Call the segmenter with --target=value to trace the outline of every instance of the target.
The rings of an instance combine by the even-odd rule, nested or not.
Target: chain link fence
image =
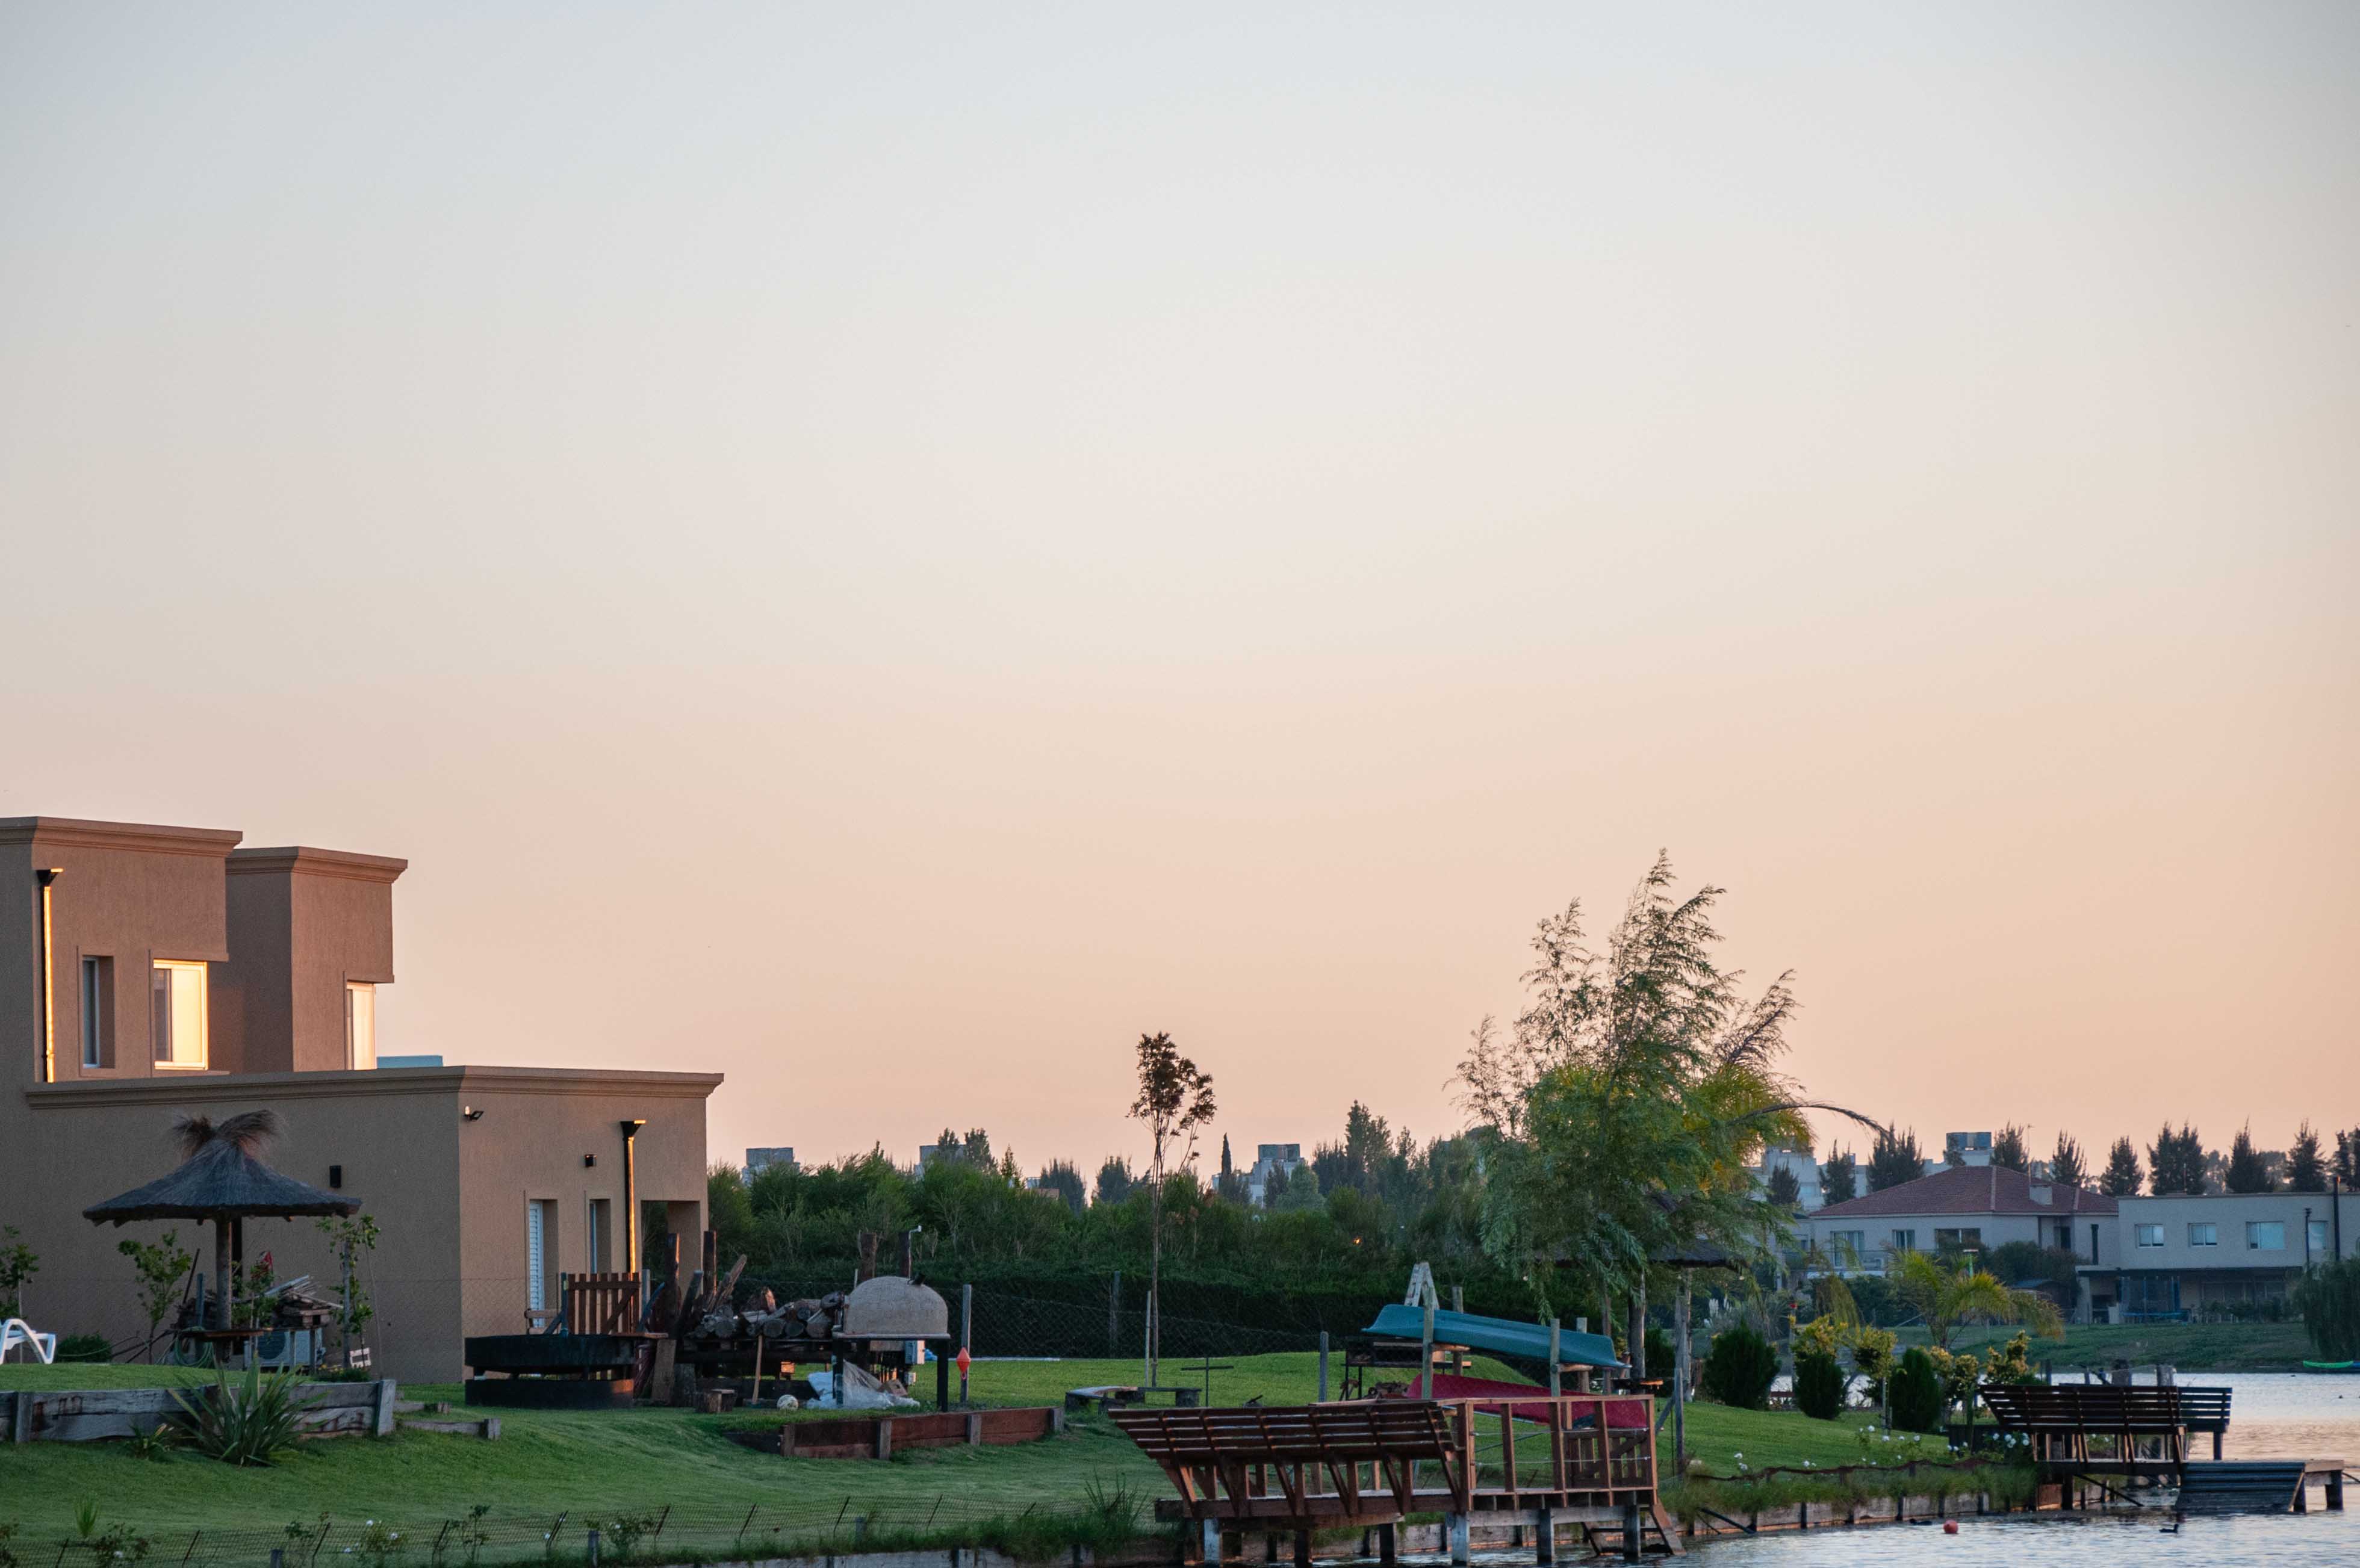
[[[932,1496],[870,1497],[855,1491],[801,1496],[725,1512],[691,1513],[669,1508],[590,1514],[494,1515],[480,1508],[442,1519],[335,1519],[291,1521],[279,1528],[213,1529],[146,1536],[120,1530],[50,1541],[16,1539],[5,1543],[25,1568],[121,1568],[135,1561],[152,1568],[470,1568],[474,1565],[556,1565],[716,1563],[986,1544],[1042,1556],[1074,1545],[1117,1546],[1149,1528],[1150,1499],[1123,1482],[1092,1477],[1080,1497],[1013,1508],[1003,1499],[973,1497],[949,1486]]]

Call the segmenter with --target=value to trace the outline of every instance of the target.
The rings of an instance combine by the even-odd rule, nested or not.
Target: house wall
[[[310,1074],[197,1077],[49,1086],[27,1092],[31,1184],[16,1190],[4,1222],[17,1225],[42,1262],[26,1299],[28,1318],[46,1330],[104,1333],[118,1343],[145,1334],[130,1263],[116,1249],[126,1235],[154,1242],[169,1230],[213,1271],[211,1230],[192,1221],[97,1227],[80,1210],[156,1179],[180,1160],[169,1130],[175,1115],[198,1111],[216,1118],[258,1107],[278,1111],[287,1130],[261,1157],[281,1171],[323,1188],[341,1165],[342,1189],[378,1223],[380,1241],[361,1269],[378,1314],[366,1334],[380,1368],[402,1381],[456,1381],[462,1375],[464,1335],[523,1331],[526,1196],[554,1199],[560,1225],[555,1268],[573,1273],[589,1269],[583,1221],[595,1196],[621,1214],[620,1118],[641,1116],[639,1192],[694,1235],[704,1209],[705,1105],[718,1075],[455,1067]],[[333,1287],[338,1264],[313,1220],[247,1222],[244,1254],[250,1266],[268,1250],[280,1280],[302,1274]]]
[[[654,1204],[682,1243],[682,1255],[694,1269],[703,1224],[706,1182],[705,1105],[720,1076],[685,1073],[602,1073],[511,1069],[467,1069],[462,1100],[482,1116],[461,1126],[458,1149],[464,1192],[459,1262],[465,1282],[463,1313],[465,1334],[523,1333],[528,1301],[528,1202],[551,1201],[556,1222],[554,1271],[593,1272],[588,1233],[590,1205],[603,1199],[614,1228],[607,1266],[624,1269],[624,1144],[619,1123],[628,1117],[645,1121],[636,1137],[636,1195],[642,1206]]]
[[[2304,1216],[2307,1209],[2312,1218],[2328,1221],[2327,1251],[2312,1251],[2309,1261],[2330,1262],[2335,1229],[2329,1194],[2288,1192],[2268,1194],[2223,1194],[2130,1197],[2121,1200],[2122,1255],[2118,1266],[2127,1270],[2300,1270],[2305,1265]],[[2248,1221],[2278,1222],[2286,1226],[2286,1246],[2278,1250],[2249,1248],[2245,1231]],[[2347,1194],[2342,1198],[2344,1257],[2360,1253],[2360,1200]],[[2213,1225],[2219,1238],[2217,1247],[2198,1247],[2188,1240],[2191,1224]],[[2145,1247],[2136,1242],[2138,1225],[2162,1225],[2163,1245]]]
[[[152,1061],[150,966],[156,958],[219,962],[228,956],[224,865],[240,835],[234,832],[26,817],[0,824],[0,1074],[8,1083],[39,1083],[43,1073],[43,1005],[38,869],[62,868],[51,895],[51,984],[55,989],[55,1080],[146,1078],[158,1071]],[[114,1062],[94,1071],[82,1067],[81,971],[84,955],[114,958]],[[236,1043],[208,1026],[215,1062],[235,1065]]]
[[[394,976],[391,886],[407,866],[403,860],[303,847],[238,849],[226,861],[230,962],[215,970],[215,1012],[242,1040],[246,1072],[328,1072],[348,1068],[344,988],[348,982],[390,984]]]
[[[2116,1216],[2087,1214],[1932,1214],[1845,1217],[1806,1216],[1803,1222],[1811,1240],[1824,1252],[1834,1254],[1834,1237],[1841,1232],[1864,1232],[1858,1272],[1882,1273],[1895,1230],[1914,1230],[1918,1252],[1936,1252],[1935,1231],[1974,1227],[1982,1231],[1981,1251],[1985,1254],[2001,1246],[2021,1241],[2047,1247],[2054,1245],[2055,1226],[2061,1222],[2071,1224],[2074,1253],[2086,1264],[2090,1260],[2092,1226],[2097,1227],[2099,1258],[2112,1268],[2118,1254]]]

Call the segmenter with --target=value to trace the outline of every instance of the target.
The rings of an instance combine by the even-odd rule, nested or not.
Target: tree
[[[1913,1131],[1900,1132],[1880,1127],[1873,1143],[1867,1175],[1869,1192],[1881,1192],[1920,1178],[1923,1173],[1923,1159]]]
[[[1740,1323],[1715,1336],[1705,1361],[1700,1380],[1700,1390],[1715,1401],[1737,1409],[1764,1410],[1778,1370],[1779,1354],[1750,1324]]]
[[[2347,1189],[2360,1188],[2360,1127],[2348,1132],[2341,1131],[2336,1132],[2336,1152],[2333,1161],[2333,1172],[2341,1185]]]
[[[2201,1195],[2206,1191],[2204,1177],[2204,1154],[2199,1134],[2185,1123],[2176,1135],[2167,1122],[2159,1131],[2157,1142],[2148,1149],[2149,1189],[2156,1195],[2183,1194]]]
[[[1940,1427],[1944,1411],[1944,1390],[1940,1376],[1931,1356],[1924,1347],[1912,1347],[1904,1355],[1891,1379],[1890,1397],[1893,1425],[1907,1431],[1932,1432]]]
[[[1990,1163],[1996,1167],[2023,1171],[2028,1171],[2030,1162],[2026,1127],[2012,1123],[2004,1126],[1994,1140]]]
[[[2300,1125],[2288,1158],[2289,1189],[2295,1192],[2320,1192],[2327,1190],[2327,1167],[2322,1156],[2320,1138],[2306,1118]]]
[[[2292,1297],[2302,1314],[2312,1344],[2320,1358],[2334,1361],[2360,1360],[2360,1258],[2350,1258],[2322,1265],[2311,1269],[2295,1287]]]
[[[1165,1184],[1175,1164],[1184,1168],[1194,1161],[1197,1128],[1210,1122],[1216,1111],[1210,1075],[1180,1053],[1167,1033],[1142,1036],[1137,1050],[1139,1094],[1128,1114],[1146,1123],[1151,1135],[1150,1185],[1150,1278],[1147,1301],[1146,1376],[1150,1386],[1157,1384],[1160,1341],[1160,1279]],[[1175,1146],[1181,1150],[1176,1161],[1172,1158]]]
[[[1775,1217],[1757,1202],[1753,1165],[1765,1144],[1808,1141],[1803,1109],[1843,1110],[1805,1103],[1776,1065],[1796,1001],[1786,975],[1749,1002],[1714,958],[1721,937],[1710,921],[1717,887],[1676,898],[1668,858],[1658,855],[1599,952],[1589,946],[1579,899],[1540,923],[1531,943],[1537,961],[1524,977],[1530,1003],[1506,1034],[1484,1018],[1459,1071],[1467,1105],[1488,1139],[1483,1246],[1500,1266],[1535,1280],[1538,1293],[1560,1275],[1612,1289],[1641,1286],[1651,1250],[1707,1238],[1749,1259],[1773,1252]]]
[[[158,1242],[151,1244],[126,1237],[118,1242],[118,1252],[132,1260],[138,1284],[140,1305],[148,1321],[144,1352],[152,1359],[161,1323],[177,1305],[193,1271],[194,1255],[177,1245],[177,1232],[166,1231]]]
[[[1792,1212],[1799,1206],[1801,1196],[1799,1180],[1789,1167],[1782,1165],[1773,1170],[1765,1183],[1765,1195],[1772,1204],[1785,1211]]]
[[[1092,1201],[1097,1206],[1118,1205],[1128,1200],[1136,1183],[1126,1160],[1118,1156],[1109,1155],[1103,1162],[1096,1178]]]
[[[2107,1165],[2100,1180],[2100,1190],[2106,1195],[2116,1198],[2139,1194],[2144,1180],[2136,1146],[2129,1137],[2117,1138],[2113,1146]]]
[[[1274,1190],[1268,1193],[1267,1206],[1276,1213],[1311,1213],[1323,1211],[1325,1207],[1320,1182],[1314,1165],[1307,1160],[1295,1165],[1282,1190]],[[1339,1192],[1352,1189],[1339,1188]]]
[[[1837,1150],[1820,1168],[1822,1201],[1830,1204],[1850,1201],[1858,1195],[1858,1170],[1856,1158],[1848,1151]]]
[[[2050,1181],[2058,1185],[2077,1189],[2087,1185],[2082,1153],[2077,1141],[2067,1133],[2060,1130],[2049,1167]]]
[[[1067,1160],[1053,1160],[1041,1173],[1038,1181],[1039,1190],[1055,1194],[1065,1202],[1073,1214],[1079,1215],[1086,1206],[1087,1189],[1078,1170]]]
[[[38,1254],[18,1239],[19,1232],[13,1226],[0,1226],[0,1318],[22,1316],[22,1289],[38,1270]]]
[[[2041,1293],[2013,1289],[1994,1275],[1945,1263],[1923,1252],[1899,1251],[1888,1271],[1899,1293],[1923,1318],[1934,1345],[1947,1351],[1954,1330],[1966,1323],[2022,1323],[2047,1338],[2062,1337],[2062,1321],[2055,1306]]]
[[[2238,1193],[2260,1193],[2275,1191],[2276,1183],[2253,1144],[2248,1125],[2241,1127],[2233,1141],[2223,1183],[2229,1192]]]

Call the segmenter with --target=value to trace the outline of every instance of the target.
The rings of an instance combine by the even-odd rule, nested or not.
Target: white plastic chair
[[[0,1323],[0,1362],[5,1362],[9,1351],[20,1344],[29,1345],[43,1364],[54,1363],[57,1334],[36,1332],[21,1319],[10,1318]]]

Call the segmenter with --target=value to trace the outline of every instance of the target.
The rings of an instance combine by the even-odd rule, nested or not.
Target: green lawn
[[[2070,1326],[2063,1340],[2035,1340],[2032,1354],[2036,1364],[2048,1359],[2060,1368],[2088,1367],[2103,1368],[2118,1357],[2143,1366],[2164,1361],[2183,1372],[2298,1371],[2303,1358],[2315,1355],[2300,1323],[2214,1323]],[[2016,1329],[1976,1327],[1954,1334],[1953,1348],[1974,1350],[2011,1336]],[[1903,1344],[1926,1342],[1923,1330],[1903,1334]]]
[[[479,1504],[508,1529],[484,1559],[539,1552],[541,1532],[562,1512],[568,1541],[588,1518],[672,1510],[666,1539],[693,1541],[692,1530],[750,1533],[775,1545],[869,1522],[870,1540],[1086,1509],[1118,1487],[1140,1504],[1164,1493],[1162,1475],[1102,1418],[1077,1418],[1058,1439],[1006,1448],[913,1451],[887,1463],[778,1458],[729,1443],[723,1430],[779,1418],[757,1411],[716,1419],[668,1409],[614,1412],[500,1411],[504,1435],[496,1443],[407,1431],[391,1439],[309,1443],[279,1466],[240,1470],[183,1454],[155,1463],[132,1457],[124,1443],[45,1443],[7,1450],[0,1464],[0,1525],[20,1521],[19,1541],[57,1542],[83,1498],[156,1540],[158,1553],[178,1557],[190,1531],[230,1552],[233,1532],[252,1532],[235,1550],[251,1550],[292,1523],[331,1516],[332,1552],[367,1519],[399,1523],[414,1542]],[[1692,1404],[1688,1422],[1691,1453],[1721,1475],[1778,1465],[1858,1463],[1863,1453],[1855,1431],[1867,1418],[1822,1424],[1788,1412],[1751,1412]],[[1076,1385],[1137,1380],[1134,1362],[976,1363],[970,1389],[981,1403],[1051,1404]],[[1213,1378],[1214,1402],[1304,1403],[1316,1393],[1317,1356],[1299,1354],[1237,1357]],[[0,1388],[150,1386],[191,1377],[186,1371],[139,1367],[0,1367]],[[403,1398],[458,1399],[455,1387],[413,1386]],[[1661,1454],[1666,1476],[1671,1460],[1667,1431]]]

